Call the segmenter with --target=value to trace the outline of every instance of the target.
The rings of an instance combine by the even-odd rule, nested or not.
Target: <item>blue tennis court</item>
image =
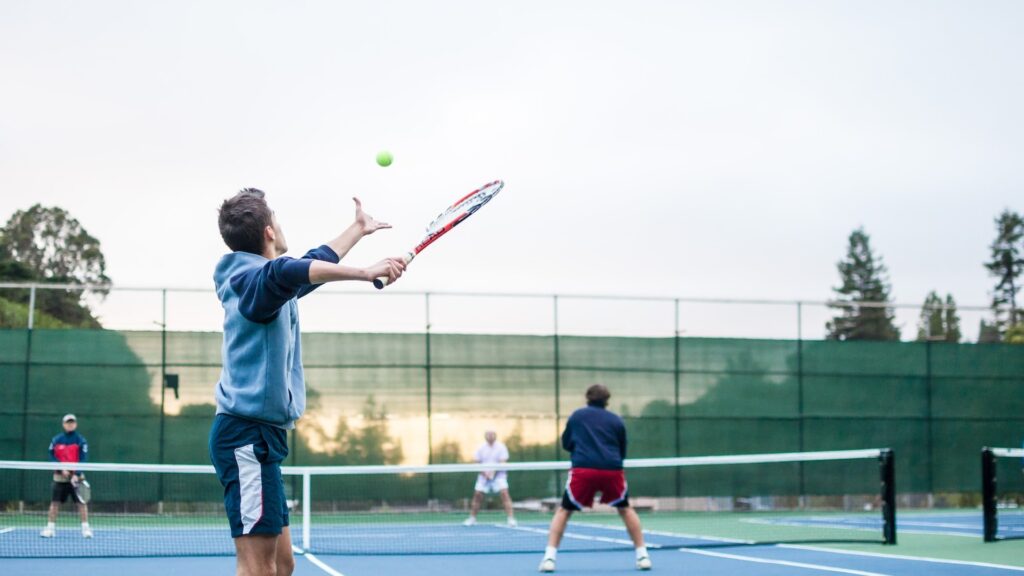
[[[770,576],[799,573],[834,573],[867,576],[937,575],[978,576],[1024,572],[1024,568],[987,563],[911,557],[891,553],[900,549],[878,546],[878,552],[842,550],[810,545],[755,545],[654,530],[645,533],[657,572]],[[459,549],[445,540],[459,540],[474,553],[447,554],[355,554],[297,554],[296,576],[362,576],[415,573],[426,576],[484,571],[498,576],[535,573],[545,541],[545,524],[530,523],[514,528],[496,524],[473,527],[406,527],[341,530],[317,535],[321,538],[360,539],[374,542],[378,548],[386,548],[389,541],[420,539],[448,549]],[[16,558],[3,560],[4,573],[31,576],[47,576],[67,570],[82,575],[119,573],[138,575],[181,573],[197,576],[231,573],[235,561],[230,555],[156,558]],[[586,523],[571,524],[558,559],[558,574],[635,574],[628,538],[622,528]],[[98,531],[92,542],[77,538],[69,531],[61,542],[66,553],[85,552],[84,546],[98,546],[91,553],[102,552],[104,546],[120,546],[122,554],[129,535]],[[180,539],[180,529],[143,531],[135,536],[146,539]],[[34,539],[30,544],[38,549],[38,535],[27,530],[7,531],[0,538]],[[217,548],[231,541],[222,535],[201,528],[200,535]],[[967,515],[907,515],[912,518],[967,520]],[[828,518],[834,523],[860,531],[859,519]],[[815,517],[799,517],[790,520],[814,525]],[[66,546],[82,546],[69,551]]]
[[[1023,573],[1024,568],[983,563],[913,558],[865,553],[852,553],[822,548],[775,545],[725,547],[709,549],[651,550],[655,572],[673,574],[688,573],[705,575],[776,576],[797,574],[834,573],[868,576],[907,576],[925,574],[940,576],[983,576]],[[538,553],[400,556],[297,556],[295,576],[365,576],[415,574],[427,576],[484,572],[498,576],[534,574],[542,554]],[[184,558],[4,559],[4,573],[28,576],[51,576],[55,573],[72,572],[81,576],[106,575],[118,573],[142,576],[169,574],[187,574],[191,576],[222,575],[234,571],[234,559],[230,557],[188,557]],[[619,575],[635,574],[632,553],[627,550],[560,554],[557,573]]]
[[[980,539],[983,534],[983,518],[980,510],[967,512],[906,513],[899,516],[899,529],[901,533],[936,534],[967,537]],[[833,528],[876,532],[881,526],[881,521],[874,517],[861,515],[851,516],[839,516],[831,515],[766,519],[756,521],[779,526]],[[1002,511],[999,515],[999,536],[1005,538],[1024,538],[1024,511],[1018,510]]]

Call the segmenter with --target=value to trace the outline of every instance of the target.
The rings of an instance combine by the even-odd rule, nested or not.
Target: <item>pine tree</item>
[[[893,308],[886,306],[862,306],[858,303],[886,303],[890,301],[891,287],[888,280],[887,270],[880,257],[876,257],[870,246],[870,238],[862,227],[850,233],[846,258],[837,263],[842,285],[834,289],[837,295],[835,308],[841,309],[841,313],[826,324],[827,338],[837,340],[899,340],[900,330],[895,326]]]
[[[955,302],[951,294],[946,296],[945,304],[936,292],[932,291],[928,295],[922,307],[918,324],[917,341],[935,341],[958,342],[962,335],[960,329],[960,321]]]
[[[980,320],[978,343],[998,343],[1002,341],[1002,338],[996,326],[987,322],[984,319]]]
[[[962,336],[962,332],[960,326],[960,318],[956,306],[956,302],[951,294],[947,294],[946,300],[945,319],[945,341],[950,342],[960,342]]]
[[[998,332],[1002,341],[1007,329],[1017,325],[1021,318],[1021,311],[1017,305],[1017,293],[1020,288],[1020,278],[1024,268],[1024,217],[1006,208],[995,220],[997,235],[991,246],[991,259],[984,264],[990,275],[999,280],[993,290],[991,306],[994,318],[993,325]]]

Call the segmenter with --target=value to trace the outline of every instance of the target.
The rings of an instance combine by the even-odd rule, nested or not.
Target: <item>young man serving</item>
[[[394,283],[406,268],[402,258],[387,258],[368,268],[342,266],[339,262],[362,237],[389,226],[364,213],[359,200],[355,199],[355,220],[340,236],[297,259],[284,256],[288,248],[282,229],[260,190],[247,188],[224,202],[219,211],[219,233],[232,252],[222,257],[214,273],[217,294],[224,310],[223,370],[215,391],[217,410],[209,441],[211,458],[224,489],[225,507],[236,549],[238,576],[289,576],[294,568],[288,513],[280,467],[288,452],[286,433],[305,410],[305,395],[297,301],[325,282],[352,280],[369,281],[384,276]]]

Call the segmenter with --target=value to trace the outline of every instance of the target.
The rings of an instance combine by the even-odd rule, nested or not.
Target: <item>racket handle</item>
[[[387,276],[383,276],[377,278],[373,280],[373,285],[378,289],[382,289],[389,284],[389,279]],[[411,251],[402,257],[403,261],[407,264],[411,262],[415,256]]]

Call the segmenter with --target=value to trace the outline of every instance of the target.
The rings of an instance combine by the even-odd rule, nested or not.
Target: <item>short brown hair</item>
[[[265,195],[263,191],[253,188],[244,188],[231,198],[224,201],[220,208],[218,221],[220,233],[224,241],[231,250],[259,254],[263,253],[264,243],[264,231],[267,226],[272,226],[272,217],[273,213],[264,199]]]
[[[601,384],[596,384],[589,386],[585,394],[588,405],[593,406],[606,407],[611,396],[609,389],[605,386]]]

